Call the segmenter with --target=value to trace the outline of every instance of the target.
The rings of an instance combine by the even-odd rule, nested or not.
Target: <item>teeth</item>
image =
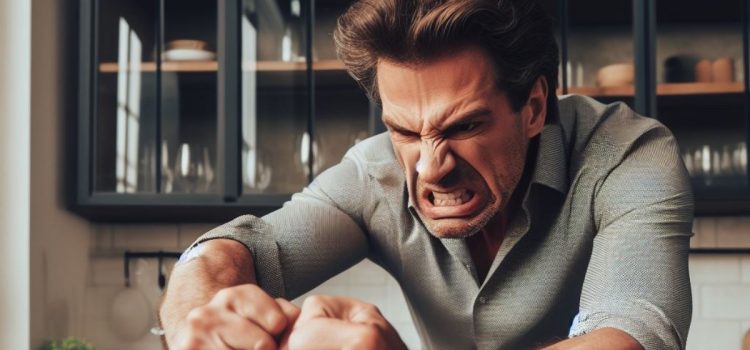
[[[471,194],[465,189],[461,189],[453,192],[446,193],[436,192],[432,192],[434,200],[434,206],[454,206],[463,204],[471,198]]]

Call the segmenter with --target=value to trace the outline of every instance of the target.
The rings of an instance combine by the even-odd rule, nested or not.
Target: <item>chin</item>
[[[475,234],[485,227],[485,226],[498,211],[496,208],[488,208],[478,214],[470,218],[451,218],[433,219],[423,218],[423,222],[430,233],[437,238],[466,238]]]

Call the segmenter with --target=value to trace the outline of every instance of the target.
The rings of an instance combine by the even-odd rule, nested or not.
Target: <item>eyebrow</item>
[[[405,131],[416,132],[414,131],[410,131],[410,129],[409,128],[399,124],[397,121],[390,117],[383,114],[382,119],[383,123],[389,128],[399,131]]]
[[[473,121],[482,117],[492,114],[492,111],[487,107],[481,107],[470,110],[455,117],[448,117],[444,118],[439,121],[439,128],[443,130],[447,129],[459,124],[467,122]]]
[[[437,129],[442,131],[459,124],[477,119],[491,114],[492,112],[489,108],[484,106],[470,110],[455,117],[443,117],[434,125]],[[388,127],[397,131],[401,131],[419,133],[419,130],[415,131],[408,127],[400,124],[393,118],[383,114],[382,119],[384,124]]]

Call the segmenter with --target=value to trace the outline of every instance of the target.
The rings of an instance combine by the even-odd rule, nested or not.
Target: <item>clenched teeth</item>
[[[467,202],[471,199],[472,195],[469,191],[465,189],[459,190],[447,193],[436,192],[432,191],[433,205],[439,207],[451,206],[455,206],[463,204]]]

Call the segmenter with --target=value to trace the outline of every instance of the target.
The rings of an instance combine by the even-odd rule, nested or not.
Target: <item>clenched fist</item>
[[[313,296],[306,299],[287,339],[281,344],[281,348],[286,350],[319,349],[407,349],[395,330],[375,306],[351,298],[327,296]]]
[[[168,342],[173,350],[226,349],[269,350],[277,349],[277,341],[283,337],[283,333],[292,324],[299,314],[299,309],[284,299],[273,299],[256,285],[250,284],[244,284],[220,290],[211,300],[208,304],[196,308],[189,312],[183,324],[171,334],[167,334]]]
[[[313,296],[306,299],[301,309],[283,299],[274,299],[252,283],[221,289],[206,305],[198,307],[189,312],[182,326],[167,336],[173,350],[221,349],[273,350],[277,349],[290,350],[313,349],[407,349],[394,328],[388,323],[375,306],[351,298],[327,296]]]

